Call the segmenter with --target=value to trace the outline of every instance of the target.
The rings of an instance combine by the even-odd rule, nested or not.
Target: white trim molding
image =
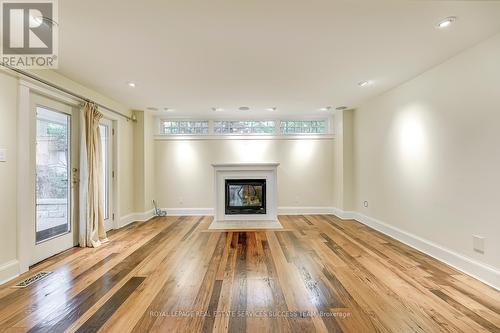
[[[344,211],[340,209],[336,208],[333,208],[333,210],[332,214],[338,217],[343,220],[356,220],[357,214],[356,212],[352,211]]]
[[[117,228],[122,228],[134,222],[142,222],[147,221],[154,217],[155,213],[154,209],[141,213],[131,213],[121,217],[118,222],[119,222]]]
[[[335,208],[331,207],[278,207],[278,214],[281,215],[330,215],[334,214],[335,210]]]
[[[330,139],[334,138],[333,115],[325,115],[320,117],[316,116],[310,117],[288,117],[276,119],[270,118],[258,118],[248,119],[237,117],[241,119],[229,118],[209,117],[201,118],[167,117],[157,114],[154,119],[155,125],[155,140],[236,140],[279,140],[283,139],[287,140],[292,139]],[[222,133],[216,133],[215,122],[219,121],[270,121],[274,122],[274,126],[268,127],[274,131],[271,133],[250,133],[244,134]],[[162,128],[162,122],[167,121],[208,122],[208,132],[205,134],[165,134]],[[325,121],[325,133],[281,133],[281,121]]]
[[[395,239],[448,265],[500,291],[500,270],[458,253],[432,242],[376,219],[357,212],[347,212],[337,209],[335,215],[342,219],[350,219],[355,220],[388,236]]]
[[[19,79],[18,86],[18,103],[17,110],[18,114],[17,131],[17,227],[17,256],[18,274],[28,271],[33,258],[33,244],[35,244],[35,235],[32,231],[32,227],[35,220],[35,213],[33,209],[26,209],[26,206],[35,207],[35,178],[34,174],[35,162],[33,161],[34,147],[33,145],[35,132],[35,116],[31,108],[31,100],[33,93],[35,93],[56,101],[75,107],[79,105],[79,101],[57,90],[50,88],[31,79]]]
[[[193,140],[334,140],[336,135],[330,134],[307,134],[285,135],[262,135],[258,134],[250,135],[193,135],[188,134],[184,135],[155,135],[154,138],[156,140],[174,141]]]
[[[278,215],[336,215],[337,210],[333,207],[278,207]],[[214,208],[161,208],[167,212],[167,216],[213,216],[215,211]]]
[[[213,216],[215,211],[214,208],[162,208],[167,212],[167,216]]]
[[[0,266],[0,285],[1,285],[19,276],[20,274],[20,269],[18,260],[11,260],[1,265]]]
[[[30,88],[20,82],[18,89],[18,111],[17,134],[17,210],[17,256],[19,268],[19,274],[28,271],[31,259],[31,247],[34,242],[34,233],[30,227],[31,223],[34,219],[34,209],[26,209],[26,204],[31,205],[35,207],[34,191],[31,191],[33,187],[31,181],[32,179],[30,166],[34,163],[31,159],[31,143],[30,133],[32,133],[30,111]]]

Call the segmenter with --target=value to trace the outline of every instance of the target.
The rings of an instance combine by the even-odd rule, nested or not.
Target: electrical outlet
[[[182,205],[183,203],[183,197],[179,197],[179,204]]]
[[[7,153],[6,149],[0,149],[0,162],[6,162],[7,160]]]
[[[473,250],[476,252],[483,254],[485,253],[485,238],[481,236],[473,235]]]
[[[363,205],[366,209],[369,205],[368,201],[364,201],[363,204]]]
[[[295,198],[295,202],[297,205],[300,201],[300,200],[299,196],[296,196]]]

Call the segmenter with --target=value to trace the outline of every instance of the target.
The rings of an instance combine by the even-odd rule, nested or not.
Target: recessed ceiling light
[[[243,111],[249,111],[250,109],[250,108],[246,106],[242,106],[238,108],[238,110]]]
[[[328,107],[323,107],[318,110],[322,111],[327,111],[331,110],[332,107],[330,106],[326,106]]]
[[[154,107],[147,107],[146,109],[150,111],[158,111],[158,108]]]
[[[128,86],[133,88],[137,86],[136,85],[134,82],[128,82],[127,84]]]
[[[347,108],[347,106],[340,106],[336,108],[336,110],[341,111],[348,109]]]
[[[450,16],[438,23],[437,27],[441,29],[449,27],[451,24],[455,22],[457,18],[452,16]]]
[[[358,86],[363,87],[367,86],[371,84],[371,81],[362,81],[358,83]]]
[[[210,108],[213,110],[211,111],[216,111],[217,112],[225,110],[222,108],[214,107]]]
[[[270,107],[265,109],[267,110],[265,111],[276,111],[277,109],[277,107]]]
[[[175,110],[173,108],[165,107],[162,109],[165,111],[167,111],[170,112]]]

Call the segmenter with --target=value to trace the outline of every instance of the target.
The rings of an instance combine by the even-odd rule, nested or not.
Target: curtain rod
[[[103,105],[81,95],[75,93],[69,90],[52,83],[37,76],[27,72],[7,65],[1,62],[0,65],[23,76],[25,76],[29,78],[51,87],[76,98],[82,101],[96,104],[97,106],[105,109],[126,119],[128,121],[137,121],[133,118],[125,115],[104,105]]]

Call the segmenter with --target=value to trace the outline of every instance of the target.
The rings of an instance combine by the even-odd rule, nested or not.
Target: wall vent
[[[52,273],[52,272],[43,271],[35,274],[20,282],[14,286],[12,287],[15,288],[24,288],[46,277]]]

